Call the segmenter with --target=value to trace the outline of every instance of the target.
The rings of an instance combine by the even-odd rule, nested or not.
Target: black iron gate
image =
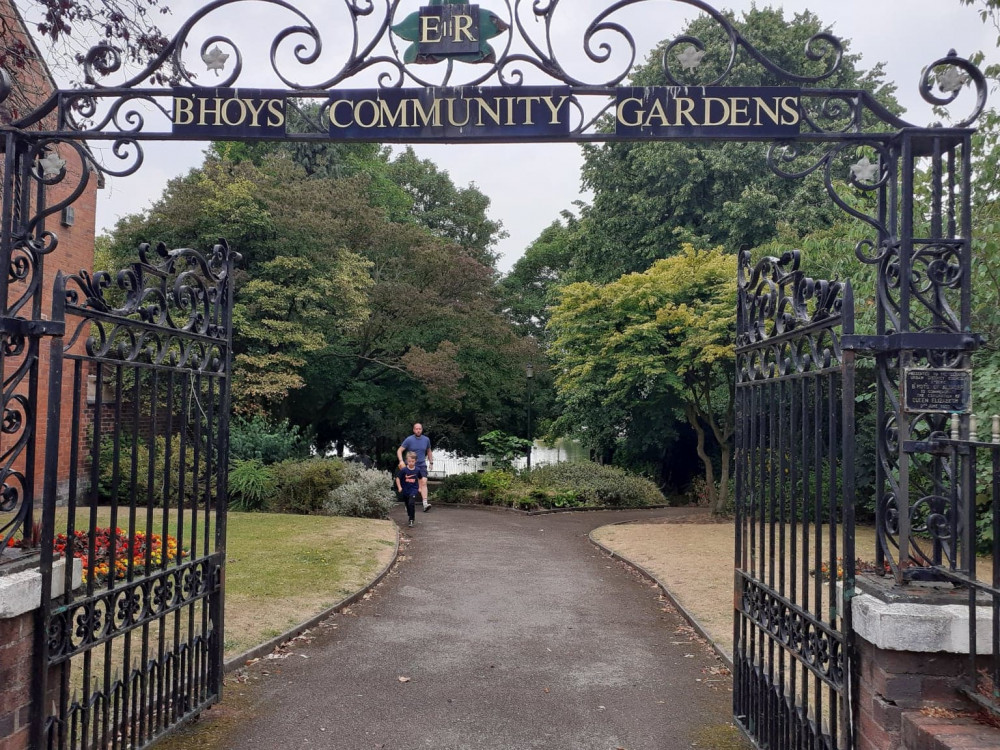
[[[848,750],[854,747],[850,679],[850,607],[841,605],[854,589],[853,442],[854,402],[853,353],[841,350],[840,335],[853,332],[853,299],[849,284],[810,279],[799,268],[799,251],[763,259],[752,268],[748,250],[740,252],[737,344],[736,525],[734,656],[734,716],[748,735],[762,748],[816,748]]]
[[[43,594],[42,637],[36,652],[40,704],[46,707],[35,742],[37,748],[135,748],[144,747],[170,727],[218,700],[221,691],[223,594],[228,436],[233,254],[223,240],[206,256],[194,250],[140,247],[138,261],[119,273],[57,275],[52,321],[65,321],[65,335],[51,340],[42,547]],[[56,504],[58,476],[68,476],[68,496],[78,501]],[[70,382],[71,401],[64,404],[64,379]]]
[[[888,565],[898,582],[942,577],[931,570],[957,549],[946,534],[926,554],[910,535],[941,514],[952,478],[969,477],[967,461],[950,476],[940,456],[918,457],[945,422],[934,410],[900,406],[906,376],[949,377],[970,367],[971,155],[972,128],[986,106],[986,78],[953,51],[928,63],[918,84],[923,98],[943,111],[970,100],[968,115],[953,114],[951,127],[919,127],[890,112],[866,90],[833,88],[846,48],[829,32],[815,34],[792,71],[752,45],[727,16],[701,0],[674,0],[707,16],[723,42],[715,51],[694,36],[678,36],[662,48],[664,86],[628,87],[639,48],[619,13],[651,0],[609,1],[582,33],[591,67],[575,72],[553,44],[561,3],[508,0],[475,10],[479,47],[465,52],[413,45],[419,3],[327,2],[323,14],[340,11],[342,24],[314,23],[304,11],[282,0],[254,2],[255,13],[275,11],[269,71],[246,65],[238,42],[219,31],[236,0],[210,0],[196,9],[143,72],[127,71],[121,51],[102,39],[82,57],[85,86],[57,91],[0,126],[0,556],[9,541],[41,548],[44,585],[35,690],[34,747],[139,747],[219,695],[233,256],[222,243],[209,255],[144,248],[139,261],[118,275],[61,275],[50,318],[42,296],[52,287],[43,265],[58,243],[52,223],[101,174],[124,178],[141,168],[145,141],[185,139],[414,142],[615,142],[698,139],[771,142],[766,160],[776,174],[793,180],[819,174],[832,202],[872,230],[854,249],[859,260],[877,269],[874,334],[854,336],[849,287],[805,278],[794,254],[741,266],[737,399],[736,716],[760,746],[852,748],[849,606],[853,583],[852,492],[853,356],[860,351],[876,356],[876,566]],[[322,29],[353,28],[354,40],[344,56],[325,54]],[[746,64],[757,68],[766,87],[728,88]],[[0,68],[0,105],[12,99],[15,77]],[[43,538],[32,539],[43,495]],[[80,586],[60,571],[79,565]],[[353,80],[376,88],[339,91]],[[722,102],[728,115],[717,120],[710,110]],[[479,114],[475,128],[468,125],[471,101]],[[269,113],[267,131],[257,128],[261,111]],[[963,415],[959,436],[971,433]]]

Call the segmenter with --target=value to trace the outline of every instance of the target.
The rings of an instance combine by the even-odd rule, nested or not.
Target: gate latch
[[[0,334],[11,334],[16,336],[27,337],[62,336],[65,332],[65,325],[64,321],[31,320],[15,317],[0,316]]]

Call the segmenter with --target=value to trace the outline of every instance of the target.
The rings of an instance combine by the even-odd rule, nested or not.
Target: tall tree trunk
[[[714,478],[714,468],[705,448],[705,431],[701,424],[695,407],[689,404],[685,406],[685,414],[689,422],[696,433],[697,439],[696,447],[697,453],[705,468],[706,490],[710,506],[715,514],[717,502],[716,489]]]
[[[670,464],[671,454],[668,452],[664,452],[661,456],[659,463],[658,472],[659,473],[658,480],[659,485],[663,490],[667,485],[667,480],[670,475]]]
[[[731,449],[727,440],[722,444],[721,457],[722,464],[720,480],[719,490],[712,508],[713,515],[719,515],[725,512],[728,499],[728,487],[730,476],[730,463]]]

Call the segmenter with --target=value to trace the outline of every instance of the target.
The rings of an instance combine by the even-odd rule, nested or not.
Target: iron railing
[[[36,706],[33,747],[37,750],[137,750],[218,700],[221,694],[229,392],[233,267],[240,257],[222,240],[209,254],[141,245],[138,261],[118,273],[57,275],[52,319],[66,322],[66,335],[51,339],[41,559],[42,582],[41,635],[35,654]],[[76,557],[82,580],[52,578],[55,562]],[[60,507],[57,487],[61,467],[68,477],[68,503]],[[64,382],[70,385],[71,399],[61,404]],[[69,432],[68,450],[60,450],[64,430]]]
[[[855,747],[850,664],[850,607],[839,607],[838,557],[843,560],[843,596],[849,596],[854,584],[854,459],[853,454],[854,386],[853,353],[840,348],[841,334],[853,332],[853,299],[849,283],[809,279],[799,268],[799,251],[763,259],[752,269],[746,249],[740,255],[736,360],[736,587],[734,629],[734,716],[741,727],[760,748],[821,748],[849,750]]]
[[[1000,717],[1000,563],[1000,416],[994,415],[991,421],[991,440],[979,441],[976,416],[969,416],[967,436],[963,436],[959,416],[952,415],[949,435],[934,435],[926,443],[910,446],[940,456],[947,462],[949,475],[955,479],[950,482],[950,498],[940,498],[932,495],[922,499],[923,514],[911,540],[910,553],[916,564],[931,568],[943,579],[964,587],[968,594],[968,658],[961,679],[961,690],[978,705]],[[992,570],[983,576],[977,568],[977,555],[981,551],[990,559]]]

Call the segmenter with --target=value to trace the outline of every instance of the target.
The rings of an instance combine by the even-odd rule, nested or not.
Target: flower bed
[[[144,574],[167,563],[172,563],[187,556],[189,552],[178,548],[176,539],[168,534],[165,545],[160,534],[147,535],[142,532],[136,532],[130,546],[129,536],[120,528],[98,527],[94,530],[93,556],[91,557],[90,534],[79,530],[75,531],[72,540],[64,534],[60,534],[55,538],[54,549],[57,554],[65,554],[68,550],[74,557],[82,560],[84,581],[104,582],[113,573],[113,580],[124,580],[128,575],[130,564],[134,572]]]

